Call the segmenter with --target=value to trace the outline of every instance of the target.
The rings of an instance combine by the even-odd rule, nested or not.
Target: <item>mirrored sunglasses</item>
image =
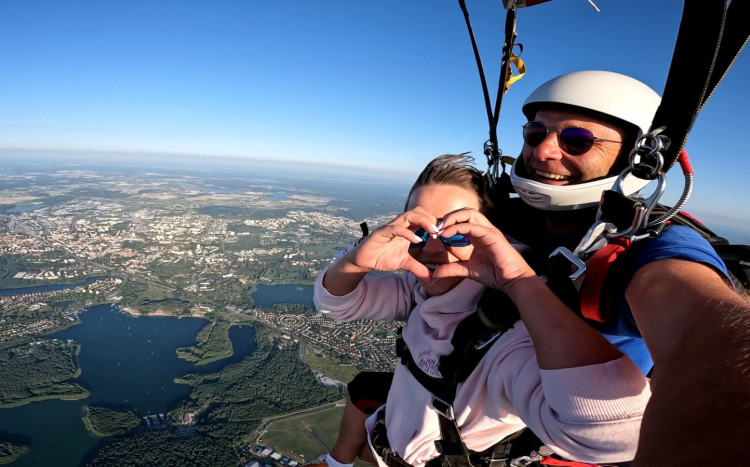
[[[612,140],[596,137],[590,130],[579,127],[568,127],[560,129],[549,127],[542,123],[537,121],[531,121],[523,125],[523,136],[524,142],[532,148],[536,147],[544,141],[550,132],[554,132],[558,133],[559,148],[568,154],[575,156],[582,155],[589,151],[593,146],[595,142],[612,142],[621,143],[621,141]]]
[[[470,240],[468,235],[458,234],[448,237],[438,237],[443,244],[447,247],[465,247],[471,245]],[[418,243],[411,243],[410,248],[420,248],[424,246],[431,234],[423,228],[420,228],[415,231],[415,236],[422,238],[422,241]]]

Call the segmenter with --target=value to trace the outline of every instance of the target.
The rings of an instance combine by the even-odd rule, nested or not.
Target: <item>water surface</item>
[[[255,347],[253,338],[254,328],[246,326],[232,326],[228,332],[234,348],[234,356],[202,367],[176,357],[177,347],[194,345],[196,335],[208,322],[200,318],[150,317],[132,317],[109,305],[99,305],[86,310],[79,316],[82,323],[51,335],[45,338],[73,339],[82,345],[79,362],[83,374],[74,381],[92,392],[88,399],[73,401],[54,400],[35,402],[16,408],[0,410],[0,431],[29,438],[32,451],[9,466],[15,467],[50,466],[77,466],[89,450],[103,440],[88,433],[81,420],[86,405],[102,405],[133,409],[140,415],[167,412],[189,395],[191,386],[174,384],[173,379],[188,373],[203,373],[214,372],[251,354]]]

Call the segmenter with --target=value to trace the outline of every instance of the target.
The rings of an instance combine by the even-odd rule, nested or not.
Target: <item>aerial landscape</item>
[[[5,155],[0,178],[0,372],[4,375],[0,397],[0,460],[18,465],[96,465],[160,463],[167,466],[187,457],[197,465],[243,465],[265,457],[268,464],[297,463],[305,453],[282,451],[284,462],[267,457],[284,446],[259,446],[257,430],[265,418],[337,402],[343,397],[343,385],[358,369],[385,370],[393,367],[395,324],[366,322],[338,323],[314,311],[311,284],[339,250],[361,236],[360,221],[375,227],[395,215],[409,186],[405,179],[341,173],[333,169],[291,168],[265,162],[103,156],[56,157]],[[47,422],[26,424],[41,409]]]
[[[631,165],[641,156],[623,143],[635,138],[630,120],[607,112],[611,95],[639,111],[647,108],[628,92],[611,92],[592,106],[551,105],[551,113],[573,111],[611,126],[626,124],[619,142],[578,123],[545,122],[544,105],[525,105],[549,79],[579,71],[611,71],[635,78],[668,101],[688,103],[682,87],[706,77],[698,113],[660,106],[658,114],[693,118],[683,139],[658,118],[646,122],[668,149],[680,144],[687,154],[665,174],[659,163],[639,195],[665,206],[675,206],[713,231],[716,251],[723,250],[738,292],[750,304],[750,236],[745,129],[750,123],[747,101],[750,52],[729,59],[735,37],[726,21],[715,41],[707,36],[710,2],[482,1],[280,2],[223,1],[41,2],[0,1],[0,274],[0,467],[180,466],[301,467],[332,451],[347,399],[347,384],[361,371],[393,371],[401,322],[337,321],[314,308],[314,281],[342,250],[404,211],[413,181],[429,161],[441,154],[470,154],[480,171],[509,170],[529,152],[528,124],[560,149],[562,167],[529,167],[553,194],[600,195],[582,184],[587,151],[621,145]],[[654,327],[659,333],[642,341],[673,356],[654,373],[652,424],[639,438],[638,455],[688,455],[742,458],[740,435],[748,430],[748,342],[713,332],[748,330],[747,312],[736,322],[692,306],[721,307],[729,301],[689,297],[709,282],[697,281],[643,280],[649,292],[674,292],[658,301],[645,291],[616,314],[637,341]],[[549,213],[543,227],[497,203],[492,210],[532,241],[563,232],[547,231],[554,224],[575,224],[584,207]],[[722,43],[719,56],[703,63],[703,49],[676,54],[684,7],[700,3],[700,49]],[[745,2],[728,1],[733,19],[746,17]],[[629,291],[610,280],[599,283],[616,297]],[[571,139],[588,145],[586,151],[564,155]],[[556,338],[547,341],[572,348],[587,340]],[[683,57],[692,73],[676,73],[675,57]],[[642,323],[634,309],[659,309]],[[611,276],[618,280],[627,273],[621,261]],[[433,243],[451,246],[450,239],[433,235]],[[663,223],[638,240],[658,236]],[[479,246],[473,233],[461,246]],[[635,458],[634,465],[664,465]],[[721,61],[733,63],[720,78]],[[432,273],[442,267],[425,260]],[[637,213],[645,206],[634,196]]]

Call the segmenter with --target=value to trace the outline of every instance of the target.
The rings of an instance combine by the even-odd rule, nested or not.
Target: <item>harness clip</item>
[[[631,226],[622,231],[610,233],[608,237],[622,237],[629,236],[634,237],[642,230],[647,227],[649,216],[664,192],[666,188],[666,173],[660,172],[656,175],[657,185],[650,197],[638,199],[638,203],[634,208],[634,215]],[[622,184],[623,179],[633,170],[630,168],[625,168],[613,185],[612,191],[624,195]],[[601,218],[601,205],[600,210],[597,214],[597,219]],[[658,159],[662,160],[660,154]]]
[[[504,333],[504,330],[498,330],[492,334],[486,339],[482,341],[477,342],[474,346],[475,350],[481,350],[494,342],[498,337]]]
[[[571,273],[567,276],[573,281],[578,279],[586,272],[586,263],[575,254],[565,247],[558,247],[550,254],[550,258],[560,255],[570,263],[571,267]]]
[[[455,420],[455,416],[452,404],[450,404],[437,396],[433,394],[432,397],[433,407],[436,411],[440,415],[449,420]]]

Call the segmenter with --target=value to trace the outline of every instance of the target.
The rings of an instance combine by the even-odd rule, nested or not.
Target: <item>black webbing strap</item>
[[[390,443],[387,436],[387,430],[385,422],[385,410],[381,410],[377,415],[376,422],[373,430],[371,442],[376,453],[380,456],[384,463],[390,467],[413,467],[409,463],[399,456],[396,452],[392,450]]]
[[[511,328],[521,318],[516,306],[508,296],[499,290],[486,288],[479,300],[476,312],[466,317],[459,323],[454,332],[451,342],[453,349],[452,354],[441,356],[439,362],[439,371],[446,378],[452,380],[457,384],[466,380],[476,367],[497,338]]]
[[[436,448],[441,454],[439,463],[443,467],[469,467],[473,465],[471,458],[472,452],[465,445],[456,422],[452,405],[454,401],[458,384],[465,381],[498,337],[511,328],[520,317],[512,300],[500,291],[488,288],[483,293],[479,300],[477,310],[462,320],[458,325],[452,338],[453,352],[449,355],[440,358],[439,369],[443,377],[439,378],[427,374],[416,363],[399,329],[396,345],[396,353],[402,363],[419,383],[433,395],[433,407],[437,413],[441,432],[441,439],[435,442]]]
[[[483,451],[479,452],[471,451],[467,449],[469,466],[496,467],[507,467],[510,459],[526,455],[536,450],[543,444],[530,430],[526,428],[510,435]],[[375,451],[388,467],[413,467],[408,463],[392,449],[387,436],[387,428],[385,422],[385,410],[381,410],[377,414],[376,422],[373,430],[371,442]],[[461,467],[456,462],[449,464],[450,460],[441,455],[427,462],[425,467]],[[539,465],[536,463],[531,464],[527,463],[518,465],[534,466]]]
[[[701,105],[701,109],[709,99],[735,60],[750,38],[750,3],[746,0],[733,0],[727,9],[725,20],[724,30],[714,66],[714,70],[710,77],[706,91]]]
[[[414,360],[401,334],[401,328],[399,331],[396,342],[396,353],[401,362],[421,385],[435,396],[449,404],[452,404],[455,397],[457,382],[452,378],[439,378],[431,376],[424,372],[417,364]]]
[[[682,18],[667,80],[665,86],[661,103],[655,115],[651,128],[667,127],[664,134],[670,137],[672,144],[663,153],[665,171],[673,166],[684,146],[695,119],[747,41],[750,34],[749,8],[747,0],[734,0],[727,9],[727,1],[711,0],[685,0]]]
[[[455,418],[447,418],[442,414],[438,417],[439,421],[441,434],[441,439],[434,442],[437,450],[441,453],[442,463],[443,467],[474,467],[470,459],[471,452],[464,443],[459,431]]]
[[[513,191],[509,176],[505,171],[505,163],[502,158],[497,135],[497,127],[503,98],[511,73],[511,58],[513,49],[515,45],[517,10],[515,5],[507,9],[505,24],[505,37],[502,52],[500,75],[494,110],[492,104],[479,50],[474,34],[465,0],[459,0],[459,4],[462,11],[469,34],[482,87],[489,127],[489,145],[485,144],[485,155],[488,160],[488,174],[492,175],[491,170],[499,164],[502,169],[496,181],[500,188],[499,193],[509,194]]]
[[[459,4],[465,20],[470,37],[475,58],[479,72],[490,129],[489,134],[489,139],[497,149],[497,137],[496,130],[499,117],[499,108],[502,101],[502,90],[504,89],[512,46],[515,34],[511,34],[511,39],[509,43],[508,38],[509,33],[508,29],[509,21],[512,25],[510,29],[515,30],[515,8],[508,9],[506,16],[506,44],[503,48],[501,74],[494,112],[490,98],[489,91],[477,43],[474,34],[465,0],[459,0]],[[506,47],[510,42],[510,48]]]

